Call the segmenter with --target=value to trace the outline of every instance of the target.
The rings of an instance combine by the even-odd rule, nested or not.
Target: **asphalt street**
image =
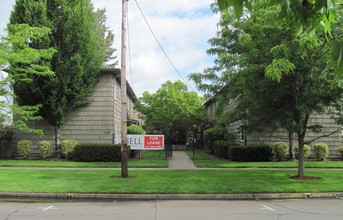
[[[285,220],[290,219],[294,220],[299,219],[309,219],[313,220],[320,219],[331,220],[343,218],[343,199],[292,199],[290,200],[268,200],[246,201],[195,201],[189,200],[157,201],[131,201],[121,202],[117,201],[105,202],[51,202],[47,203],[39,202],[32,203],[16,202],[0,202],[0,220],[69,220],[75,220],[79,219],[86,220],[126,219],[131,220],[207,220],[247,219],[260,220],[272,219]]]

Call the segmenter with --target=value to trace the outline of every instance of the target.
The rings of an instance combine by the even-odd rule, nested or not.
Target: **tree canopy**
[[[187,130],[194,129],[195,125],[199,124],[203,121],[205,113],[202,104],[202,98],[195,92],[189,92],[186,85],[180,81],[173,82],[167,81],[155,93],[151,94],[147,92],[144,92],[142,97],[140,97],[134,107],[142,114],[142,118],[144,119],[147,130],[154,131],[170,136],[174,135],[174,131],[181,128]]]
[[[274,19],[286,21],[288,26],[292,27],[292,30],[298,35],[303,32],[311,32],[313,33],[321,29],[330,36],[329,41],[332,37],[332,26],[338,19],[343,8],[343,0],[266,0],[262,1],[250,0],[216,0],[217,3],[221,11],[225,11],[229,8],[232,8],[237,18],[240,18],[243,14],[244,9],[251,11],[255,11],[267,6],[276,6],[278,10],[278,14],[275,15]],[[336,41],[337,39],[331,44],[335,45],[331,48],[331,54],[328,58],[328,66],[338,66],[337,71],[341,76],[343,73],[343,40]]]
[[[47,27],[51,29],[50,34],[44,38],[27,42],[31,47],[40,50],[52,47],[57,51],[49,62],[42,61],[56,73],[52,76],[40,76],[36,75],[30,76],[30,84],[15,80],[14,89],[18,103],[22,105],[41,105],[40,115],[54,126],[56,131],[56,151],[58,151],[60,140],[60,127],[63,123],[65,114],[71,111],[77,107],[86,104],[88,101],[89,94],[92,90],[101,67],[111,57],[113,50],[110,45],[113,39],[113,35],[105,25],[105,18],[103,10],[95,12],[90,0],[69,0],[65,1],[57,0],[17,0],[10,17],[10,24],[18,24],[25,23],[37,27]],[[14,77],[25,72],[27,67],[26,63],[14,63],[10,62],[9,73]]]
[[[50,60],[55,52],[55,50],[51,48],[43,49],[40,50],[30,47],[27,42],[41,39],[47,36],[50,32],[49,28],[39,27],[31,27],[26,24],[21,24],[17,25],[8,25],[9,36],[5,37],[1,36],[0,43],[0,69],[6,69],[9,63],[27,65],[27,67],[24,71],[19,65],[14,69],[22,74],[14,75],[16,76],[11,75],[0,81],[1,88],[0,93],[1,96],[13,96],[11,88],[15,81],[30,83],[33,76],[52,76],[55,74],[50,70],[49,66],[44,65],[44,63]],[[42,119],[37,114],[42,105],[27,105],[19,106],[16,104],[12,104],[5,101],[0,101],[0,119],[1,123],[8,123],[12,120],[10,116],[14,111],[19,117],[13,123],[15,127],[25,132],[33,132],[42,136],[43,131],[39,129],[33,129],[28,127],[26,123],[29,120],[33,120]]]
[[[241,119],[244,130],[249,131],[268,126],[280,126],[297,134],[301,153],[306,133],[309,128],[308,124],[309,116],[316,112],[323,112],[325,108],[341,100],[343,89],[336,84],[337,69],[333,68],[326,69],[326,59],[330,54],[330,44],[326,39],[325,35],[318,33],[314,35],[304,33],[299,36],[295,35],[292,28],[284,21],[274,19],[279,12],[276,6],[269,6],[256,11],[249,12],[239,20],[229,12],[221,12],[220,27],[217,37],[210,39],[212,47],[207,53],[216,56],[215,66],[207,69],[202,73],[194,74],[190,76],[197,84],[199,88],[211,94],[218,94],[219,109],[222,113],[229,100],[234,99],[236,103],[234,110],[228,113],[228,123]],[[298,175],[303,176],[303,158],[300,158]],[[341,33],[331,33],[340,39]],[[314,126],[316,130],[320,126]]]

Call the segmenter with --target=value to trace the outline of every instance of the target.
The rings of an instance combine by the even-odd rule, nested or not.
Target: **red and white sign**
[[[152,149],[163,149],[164,145],[164,136],[162,135],[145,135],[144,138],[144,148],[147,149],[147,148]]]
[[[129,135],[131,134],[127,135],[127,144],[130,145],[130,149],[135,150],[163,150],[164,148],[164,135]],[[121,139],[120,136],[116,136],[115,138],[115,142],[116,144],[120,144],[121,143]]]

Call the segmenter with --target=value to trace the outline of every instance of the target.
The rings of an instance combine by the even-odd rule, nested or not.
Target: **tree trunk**
[[[289,131],[289,138],[288,136],[289,142],[289,160],[290,160],[294,161],[295,157],[294,151],[293,138],[293,132],[291,131]]]
[[[55,157],[57,158],[61,158],[61,146],[60,131],[61,133],[60,129],[60,126],[61,125],[57,124],[55,126]]]
[[[298,134],[299,153],[298,170],[298,177],[304,177],[304,138],[303,136]]]

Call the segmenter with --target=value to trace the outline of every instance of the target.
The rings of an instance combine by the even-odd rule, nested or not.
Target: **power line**
[[[175,66],[165,51],[155,34],[146,18],[137,0],[135,0],[135,2],[143,17],[153,36],[155,40],[159,46],[161,50],[173,68],[174,70],[185,83],[186,84],[187,84],[189,88],[195,92],[196,90],[184,79]]]

